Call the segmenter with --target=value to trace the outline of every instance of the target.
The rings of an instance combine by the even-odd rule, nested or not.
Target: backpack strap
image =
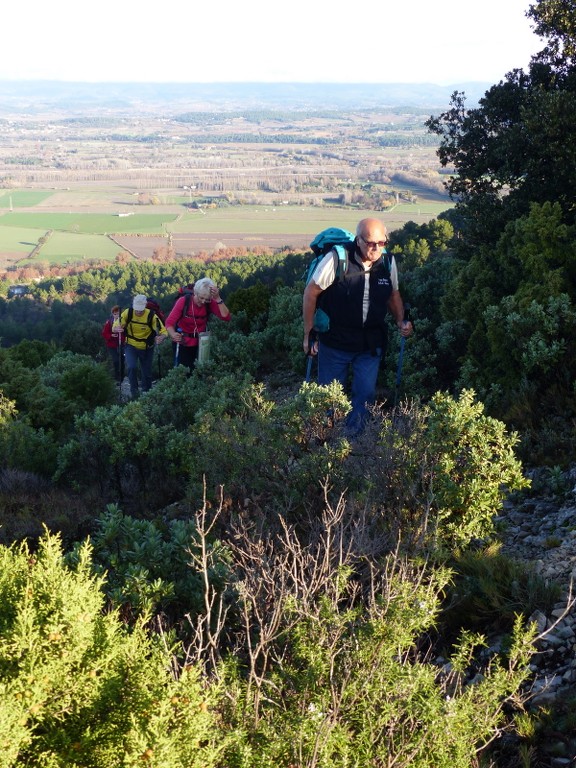
[[[189,292],[184,293],[185,299],[182,312],[176,324],[177,329],[180,324],[181,320],[188,315],[190,303],[192,299],[193,294],[190,290]]]
[[[189,315],[190,304],[192,300],[193,296],[193,292],[185,292],[185,301],[183,306],[183,310],[177,323],[175,327],[178,327],[183,317],[196,317],[196,315]],[[205,303],[204,305],[206,313],[206,323],[208,320],[208,318],[211,312],[209,303]]]
[[[338,244],[333,246],[334,260],[335,280],[340,279],[347,272],[349,256],[348,249],[343,245]]]
[[[126,339],[131,338],[136,340],[143,341],[143,339],[138,339],[129,332],[129,327],[133,322],[140,325],[148,325],[150,329],[150,333],[147,339],[148,339],[153,335],[157,335],[153,327],[153,321],[156,314],[153,310],[148,308],[148,316],[146,322],[141,322],[133,319],[134,313],[133,307],[129,307],[128,312],[125,333]]]

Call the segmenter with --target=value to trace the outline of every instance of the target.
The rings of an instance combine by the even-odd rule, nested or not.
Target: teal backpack
[[[337,280],[345,274],[348,268],[349,252],[354,248],[355,240],[355,235],[344,229],[331,227],[319,232],[310,244],[313,256],[303,277],[307,286],[317,266],[329,251],[333,251],[334,259],[335,279]],[[319,306],[315,311],[313,331],[321,333],[329,331],[330,321],[328,316]]]
[[[330,250],[334,250],[335,267],[336,279],[340,278],[347,271],[348,265],[349,250],[354,246],[355,240],[355,235],[344,229],[331,227],[319,232],[310,244],[310,248],[314,256],[309,264],[304,278],[307,285],[311,277],[317,266],[323,258]]]

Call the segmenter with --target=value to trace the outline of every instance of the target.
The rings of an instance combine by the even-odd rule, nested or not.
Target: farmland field
[[[119,251],[118,245],[108,238],[96,235],[86,234],[78,234],[54,232],[41,249],[42,260],[55,264],[64,264],[71,262],[94,260],[113,260]]]
[[[134,112],[103,119],[99,113],[70,119],[66,113],[13,117],[9,130],[0,137],[0,268],[11,269],[39,264],[71,264],[114,259],[122,250],[141,260],[162,252],[185,258],[228,248],[305,248],[317,231],[332,225],[354,230],[359,219],[368,216],[381,217],[392,231],[408,221],[424,224],[452,205],[444,190],[435,146],[424,128],[425,115],[417,110],[372,109],[343,112],[240,110],[236,113],[182,110],[186,114],[138,114]]]
[[[392,230],[409,220],[428,221],[450,206],[427,201],[418,205],[410,204],[401,204],[388,211],[376,211],[372,209],[354,209],[339,207],[330,207],[322,209],[315,207],[283,206],[245,206],[207,211],[205,215],[197,213],[187,213],[169,226],[169,230],[175,233],[189,232],[208,233],[244,232],[262,235],[282,232],[296,235],[305,234],[312,234],[328,226],[336,225],[351,229],[355,228],[357,221],[365,216],[376,216],[382,218]]]
[[[179,215],[172,213],[140,213],[122,218],[107,214],[27,212],[0,214],[0,266],[32,264],[39,261],[56,264],[92,260],[112,260],[124,249],[138,258],[150,259],[156,249],[168,245],[168,235],[177,255],[188,257],[224,248],[251,248],[261,246],[275,249],[289,247],[297,249],[306,248],[315,233],[329,226],[340,226],[353,231],[359,219],[368,216],[381,217],[391,231],[410,221],[424,224],[450,206],[446,204],[423,200],[418,204],[400,204],[385,212],[368,209],[352,209],[340,207],[266,206],[238,206],[202,211],[186,211]],[[39,245],[40,237],[46,240]]]
[[[48,190],[7,190],[0,190],[0,209],[24,208],[38,205],[51,196],[52,192]]]
[[[44,233],[34,228],[18,228],[4,227],[0,226],[0,253],[5,255],[13,253],[18,254],[21,258],[26,254],[30,253],[37,245],[39,237]]]
[[[43,230],[57,230],[78,233],[105,234],[109,232],[131,233],[135,232],[155,234],[163,232],[166,223],[172,221],[177,217],[173,214],[127,215],[123,218],[114,215],[83,213],[8,213],[0,218],[0,227],[20,227],[37,228]]]

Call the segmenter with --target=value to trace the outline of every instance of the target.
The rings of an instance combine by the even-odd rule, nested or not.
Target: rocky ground
[[[564,722],[566,726],[556,732],[552,729],[544,746],[548,754],[546,762],[531,762],[526,765],[548,765],[554,768],[576,765],[576,606],[575,602],[576,566],[576,468],[565,472],[555,468],[535,471],[532,475],[532,492],[524,497],[507,501],[498,522],[502,529],[503,545],[502,552],[519,560],[532,563],[538,573],[549,582],[560,584],[562,596],[547,614],[537,610],[531,618],[536,622],[541,636],[537,643],[537,651],[531,664],[534,675],[529,688],[531,708],[545,710],[561,709],[566,715]]]

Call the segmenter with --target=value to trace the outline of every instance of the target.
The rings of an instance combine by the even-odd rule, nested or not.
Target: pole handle
[[[309,333],[308,338],[308,349],[307,356],[310,357],[312,356],[312,348],[313,344],[317,341],[317,334],[316,329],[312,328]]]

